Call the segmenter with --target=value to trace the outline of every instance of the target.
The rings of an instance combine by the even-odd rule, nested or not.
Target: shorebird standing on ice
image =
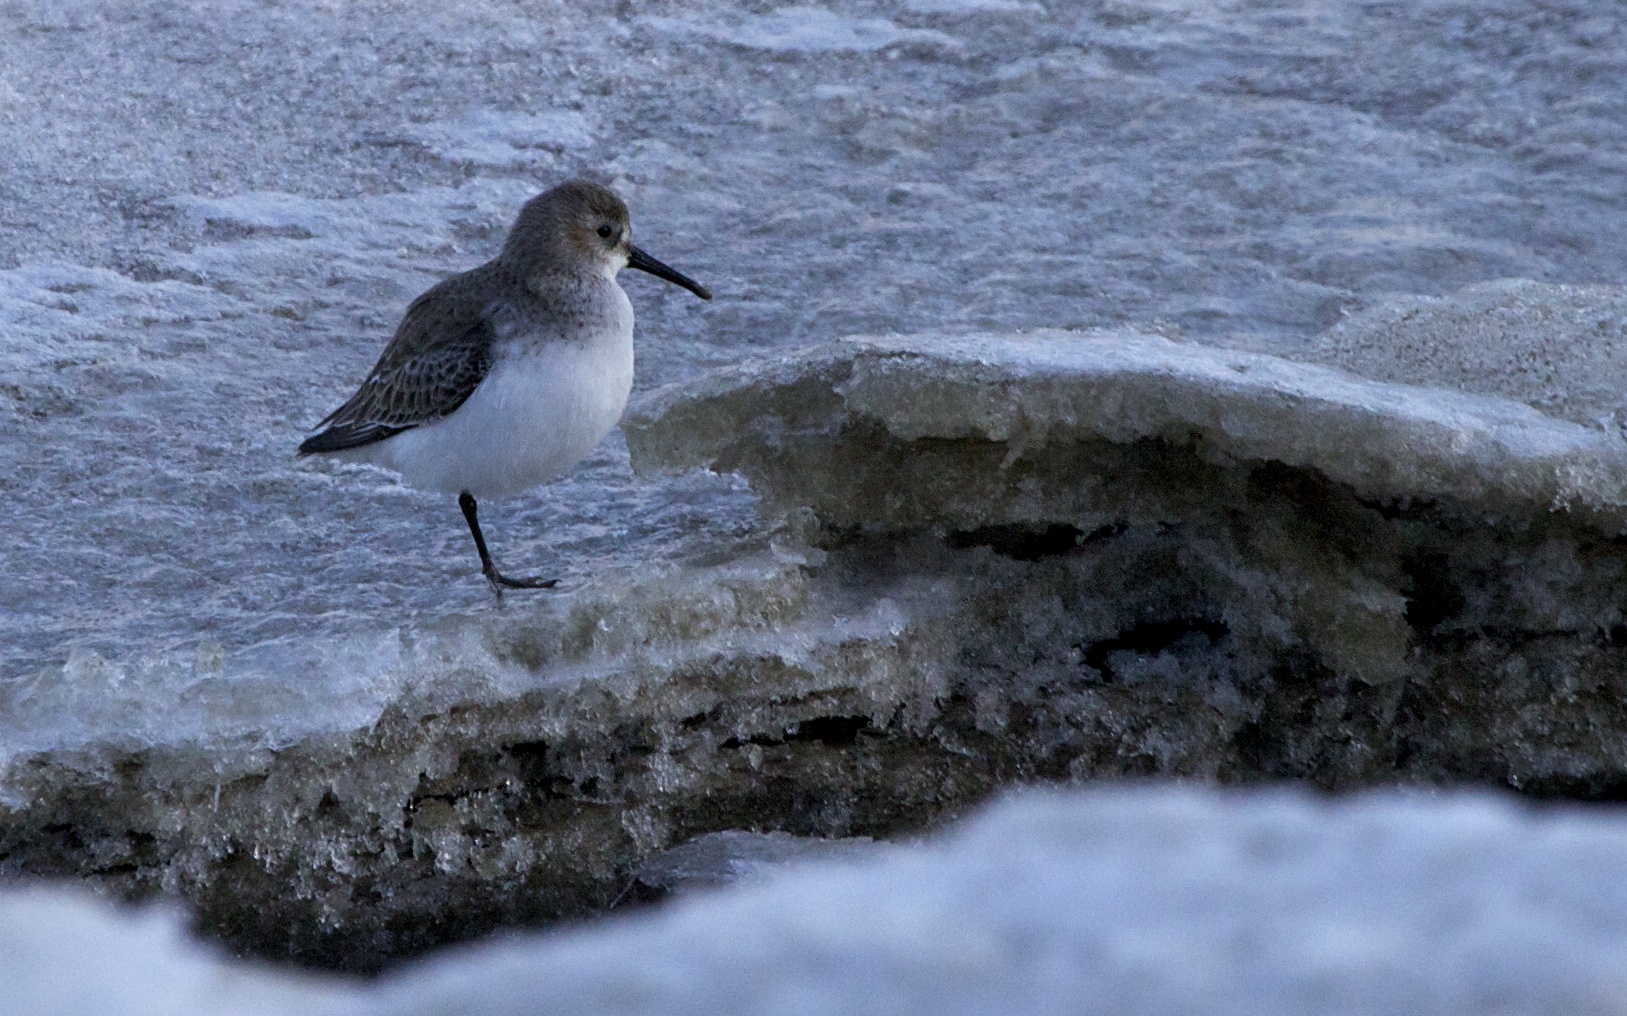
[[[646,271],[710,300],[710,291],[632,245],[627,206],[609,189],[584,181],[568,181],[524,204],[498,258],[437,284],[413,301],[373,370],[352,397],[317,426],[325,428],[299,445],[299,455],[327,454],[346,461],[372,463],[396,471],[410,486],[457,495],[487,578],[500,600],[503,588],[549,588],[558,580],[505,577],[494,564],[479,526],[477,497],[506,496],[534,487],[578,463],[618,423],[634,380],[633,308],[615,277],[624,266]]]

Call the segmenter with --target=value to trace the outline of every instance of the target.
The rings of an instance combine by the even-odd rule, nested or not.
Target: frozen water
[[[403,132],[403,139],[420,142],[442,159],[500,168],[528,168],[540,163],[547,165],[547,156],[535,149],[556,150],[587,148],[593,144],[594,136],[584,115],[575,111],[563,111],[534,115],[480,111],[462,121],[449,124],[429,124],[412,126]]]
[[[1627,423],[1627,288],[1616,286],[1560,286],[1524,280],[1505,280],[1472,286],[1449,297],[1402,297],[1353,316],[1316,338],[1304,355],[1339,364],[1366,376],[1415,384],[1430,384],[1516,398],[1552,415],[1619,433]]]
[[[867,52],[905,44],[958,47],[958,41],[944,33],[928,30],[906,30],[885,19],[842,17],[825,9],[810,7],[786,7],[764,16],[748,17],[732,25],[695,22],[674,18],[648,18],[648,23],[661,30],[681,35],[692,34],[743,47],[781,52]]]
[[[0,894],[0,980],[15,1011],[54,1016],[201,1016],[234,1013],[369,1016],[679,1014],[1051,1014],[1061,1012],[1214,1016],[1326,1013],[1335,1016],[1528,1016],[1620,1012],[1627,993],[1621,958],[1627,943],[1627,831],[1619,814],[1529,810],[1492,797],[1385,795],[1335,801],[1282,792],[1244,795],[1142,786],[1066,795],[1031,794],[1005,802],[935,843],[809,866],[642,915],[553,936],[515,937],[450,952],[365,985],[293,978],[208,958],[163,915],[121,915],[54,892]]]
[[[364,470],[292,461],[298,438],[361,378],[410,298],[438,278],[490,257],[520,200],[568,173],[593,172],[630,200],[641,245],[717,290],[713,305],[640,277],[627,281],[641,322],[639,386],[647,388],[760,352],[860,332],[1001,330],[1140,322],[1209,341],[1294,350],[1348,310],[1397,294],[1437,295],[1503,275],[1575,284],[1619,281],[1627,267],[1627,108],[1618,89],[1627,49],[1620,26],[1594,5],[1438,0],[1400,5],[1255,2],[850,2],[747,12],[724,2],[361,5],[10,0],[0,7],[0,358],[0,490],[9,508],[0,560],[0,632],[6,700],[78,702],[46,713],[68,724],[115,679],[169,688],[152,702],[184,699],[196,674],[323,697],[303,683],[310,660],[342,659],[430,616],[491,609],[452,506]],[[752,525],[751,498],[725,479],[636,480],[617,439],[547,492],[490,509],[490,531],[506,566],[581,577],[726,541]]]

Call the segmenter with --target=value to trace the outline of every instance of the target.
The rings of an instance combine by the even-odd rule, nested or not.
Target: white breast
[[[596,325],[564,336],[517,334],[499,343],[491,371],[462,406],[444,419],[409,430],[363,450],[372,454],[353,456],[397,471],[410,486],[446,493],[470,492],[477,497],[510,495],[531,488],[567,470],[588,454],[618,422],[630,393],[634,368],[632,308],[623,291],[612,282],[616,307]]]

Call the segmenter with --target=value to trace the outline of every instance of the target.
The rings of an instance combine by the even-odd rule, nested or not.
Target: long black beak
[[[629,245],[630,255],[627,263],[628,267],[644,271],[673,283],[690,291],[704,300],[712,300],[712,293],[702,285],[650,256],[635,246]]]

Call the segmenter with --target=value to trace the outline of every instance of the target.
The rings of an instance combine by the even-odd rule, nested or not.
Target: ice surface
[[[1504,275],[1581,285],[1624,277],[1622,37],[1592,6],[1436,0],[1397,7],[1280,2],[1027,4],[925,0],[769,8],[686,0],[630,8],[609,3],[367,5],[12,1],[0,9],[0,359],[0,489],[11,508],[0,566],[0,675],[20,680],[91,654],[129,669],[190,664],[218,646],[236,671],[247,648],[278,639],[372,637],[447,611],[484,609],[485,596],[451,508],[370,474],[292,463],[288,450],[362,375],[413,294],[491,254],[523,197],[571,172],[599,174],[630,199],[641,245],[718,291],[706,306],[648,279],[629,280],[641,324],[640,387],[666,383],[751,354],[862,333],[1147,324],[1209,340],[1294,349],[1346,311],[1397,293],[1438,294]],[[751,500],[732,488],[637,483],[615,443],[545,495],[487,508],[501,559],[577,580],[618,564],[673,557],[687,540],[749,527]]]
[[[784,7],[768,15],[746,18],[733,25],[690,22],[674,18],[649,18],[646,22],[661,30],[677,34],[693,34],[744,47],[781,52],[864,52],[911,44],[934,46],[959,47],[958,41],[944,33],[928,30],[905,30],[888,20],[877,18],[846,18],[824,9],[813,7]]]
[[[500,168],[532,168],[540,159],[536,149],[557,150],[592,147],[594,136],[586,117],[581,112],[563,111],[535,115],[481,111],[463,121],[454,123],[416,125],[403,132],[404,139],[421,142],[442,159]]]
[[[291,639],[307,642],[283,655],[321,655],[310,639],[348,634],[364,646],[405,621],[488,605],[489,593],[469,582],[471,553],[451,502],[402,489],[381,473],[294,461],[291,451],[303,429],[344,398],[366,368],[346,354],[352,335],[377,343],[394,325],[393,313],[436,276],[422,264],[427,252],[500,235],[513,208],[534,191],[530,184],[502,182],[330,202],[271,191],[176,201],[176,214],[216,242],[171,254],[174,279],[140,282],[115,272],[50,262],[0,272],[0,312],[7,322],[0,455],[13,512],[0,591],[0,633],[7,647],[0,675],[35,682],[41,668],[93,657],[185,675],[199,646],[224,646],[238,673],[254,669],[239,653]],[[729,482],[690,483],[658,492],[630,480],[619,441],[612,440],[576,474],[522,507],[488,506],[490,532],[505,562],[581,553],[555,573],[567,579],[621,564],[664,557],[689,537],[726,536],[750,523],[750,501]]]
[[[905,0],[905,9],[915,14],[937,14],[959,16],[982,14],[1042,15],[1046,12],[1042,4],[1024,2],[1020,0]]]
[[[1523,280],[1504,280],[1471,287],[1445,298],[1414,297],[1398,299],[1349,318],[1315,339],[1305,354],[1373,378],[1502,395],[1529,403],[1545,413],[1619,433],[1627,423],[1627,288],[1616,286],[1558,286]]]
[[[347,1016],[682,1014],[1105,1014],[1419,1016],[1615,1013],[1627,1003],[1626,829],[1616,813],[1534,810],[1488,796],[1368,796],[1335,801],[1282,792],[1244,794],[1133,786],[1071,794],[1030,794],[1005,802],[936,842],[839,864],[828,861],[589,929],[493,942],[445,954],[361,987],[279,977],[206,957],[159,915],[118,915],[53,892],[0,894],[0,978],[14,1011],[53,1016],[198,1016],[248,1013]]]

